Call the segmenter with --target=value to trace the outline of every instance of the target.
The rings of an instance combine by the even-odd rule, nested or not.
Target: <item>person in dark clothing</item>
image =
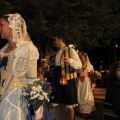
[[[49,63],[49,70],[48,74],[49,72],[48,77],[48,81],[51,83],[52,89],[53,92],[55,89],[54,83],[55,81],[55,59],[58,49],[56,47],[52,47],[50,55],[49,61],[48,65]]]
[[[65,111],[63,112],[67,114],[64,116],[62,115],[63,111],[61,110],[60,109],[61,115],[61,120],[74,120],[74,107],[77,106],[78,103],[77,98],[76,81],[77,76],[77,72],[76,70],[81,68],[82,66],[81,60],[80,60],[78,55],[74,48],[70,48],[72,47],[67,47],[65,41],[66,43],[66,37],[63,35],[59,35],[55,36],[54,42],[55,48],[56,46],[59,50],[56,55],[55,60],[55,88],[52,94],[54,97],[55,98],[51,100],[52,105],[55,107],[57,107],[59,105],[64,105]]]
[[[120,119],[119,116],[120,118],[120,61],[116,61],[118,62],[113,63],[110,68],[109,72],[108,81],[108,85],[106,94],[105,99],[105,104],[104,108],[106,109],[106,108],[112,111],[113,111],[113,117],[116,117]]]

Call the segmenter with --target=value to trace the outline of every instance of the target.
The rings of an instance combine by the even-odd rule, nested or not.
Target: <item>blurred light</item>
[[[115,47],[118,47],[118,43],[117,45],[116,41],[114,41],[115,45]]]
[[[74,48],[74,45],[70,44],[70,45],[67,46],[70,47]]]

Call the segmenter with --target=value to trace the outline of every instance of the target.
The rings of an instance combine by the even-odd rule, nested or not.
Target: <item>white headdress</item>
[[[13,41],[14,42],[16,43],[17,47],[15,51],[15,57],[16,57],[13,64],[12,70],[14,74],[14,75],[19,77],[23,75],[27,72],[28,68],[28,62],[31,60],[37,60],[39,58],[39,54],[37,49],[33,44],[27,32],[26,24],[24,20],[20,14],[16,13],[14,14],[8,14],[4,16],[8,16],[9,28],[11,28],[12,29]]]
[[[13,14],[8,14],[4,16],[8,16],[9,28],[11,28],[12,29],[13,41],[14,42],[18,45],[20,42],[25,41],[31,41],[31,40],[27,32],[26,24],[24,20],[20,14],[17,13]]]
[[[79,55],[85,55],[86,56],[87,64],[87,68],[88,72],[93,71],[94,71],[93,65],[91,64],[88,56],[87,53],[79,52]]]
[[[94,71],[93,65],[91,64],[88,56],[87,53],[83,53],[86,55],[87,63],[87,68],[89,72],[92,71]]]

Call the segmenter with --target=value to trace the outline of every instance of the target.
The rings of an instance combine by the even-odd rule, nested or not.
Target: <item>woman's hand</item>
[[[43,116],[43,112],[44,110],[43,106],[40,107],[39,116],[36,117],[35,120],[42,120]],[[33,120],[34,120],[34,119],[33,118]]]

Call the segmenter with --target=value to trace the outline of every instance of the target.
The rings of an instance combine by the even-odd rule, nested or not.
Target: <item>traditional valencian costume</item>
[[[51,100],[51,103],[56,106],[56,105],[60,104],[64,104],[65,105],[67,109],[63,109],[59,110],[61,111],[62,120],[73,120],[74,118],[74,107],[77,106],[77,96],[75,83],[77,75],[76,69],[77,69],[81,68],[82,64],[78,56],[76,51],[72,48],[66,47],[65,45],[65,47],[60,49],[57,53],[55,60],[55,81],[54,83],[55,89],[52,94],[53,94],[54,98],[55,99]],[[65,63],[65,58],[70,58],[71,62],[70,64]],[[57,120],[59,120],[58,118]]]
[[[80,78],[76,81],[77,89],[78,105],[76,108],[79,113],[81,113],[85,118],[85,116],[89,116],[91,112],[95,110],[95,106],[94,97],[92,89],[92,85],[90,77],[90,72],[93,71],[94,71],[94,69],[90,62],[87,54],[85,53],[82,54],[86,56],[86,59],[87,65],[85,69],[82,69],[78,70],[78,72],[80,76],[77,76]],[[85,77],[85,81],[83,82],[81,81],[81,77],[83,76]]]
[[[17,47],[14,51],[12,51],[8,54],[5,53],[5,51],[9,45],[10,44],[6,44],[0,51],[0,62],[1,82],[1,90],[0,88],[1,100],[2,100],[0,104],[0,120],[27,120],[28,115],[28,111],[27,107],[28,103],[26,99],[22,96],[22,89],[23,85],[27,83],[28,81],[33,80],[37,77],[37,61],[39,57],[38,51],[36,47],[33,44],[27,32],[26,28],[26,24],[23,18],[17,13],[15,14],[7,14],[9,26],[12,30],[13,42],[15,42]]]

